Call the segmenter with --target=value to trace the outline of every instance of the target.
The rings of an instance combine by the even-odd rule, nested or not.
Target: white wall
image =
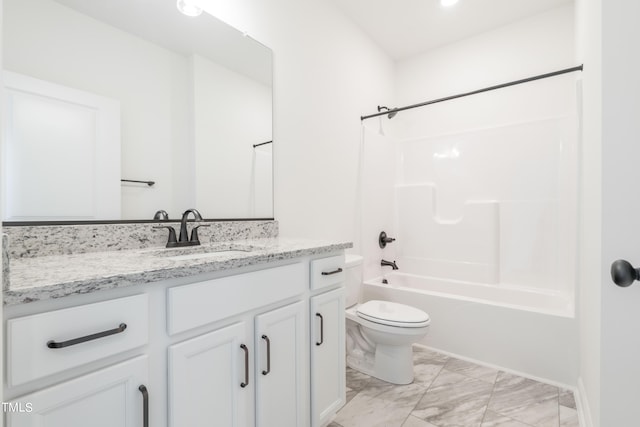
[[[360,196],[362,200],[362,221],[360,230],[364,244],[362,253],[364,257],[363,268],[363,275],[365,279],[376,277],[391,271],[390,267],[381,267],[381,260],[396,261],[398,243],[391,242],[384,248],[380,248],[377,242],[380,232],[385,231],[392,238],[398,238],[394,224],[395,204],[395,187],[397,170],[396,153],[396,142],[395,138],[388,136],[390,123],[385,115],[381,118],[370,119],[363,122],[363,141],[361,145],[361,160],[358,171],[361,175]],[[399,260],[398,265],[404,271],[404,265]]]
[[[403,106],[426,101],[569,67],[575,66],[574,9],[570,4],[434,50],[398,63],[396,75],[396,105]],[[452,110],[445,110],[432,120],[422,124],[431,134],[437,134],[475,128],[521,121],[520,117],[545,118],[565,113],[570,100],[560,97],[558,102],[550,106],[545,103],[545,94],[537,95],[536,82],[526,85],[475,96],[465,100],[478,102],[478,106],[487,104],[482,97],[503,93],[504,98],[497,98],[492,102],[504,102],[509,108],[501,108],[503,104],[497,104],[491,108],[473,108],[473,115],[465,112],[455,114],[461,107],[457,104],[463,100],[455,100],[440,105]],[[410,127],[398,136],[414,136],[422,134],[423,127]],[[514,90],[528,90],[524,95],[508,94]],[[425,107],[418,110],[428,112],[431,107]],[[393,120],[402,119],[403,111]]]
[[[274,50],[274,103],[275,217],[280,223],[280,234],[285,236],[359,241],[357,234],[361,219],[357,214],[356,188],[358,176],[360,129],[360,115],[374,111],[377,104],[392,98],[393,64],[384,54],[327,2],[319,0],[208,0],[204,7],[214,15],[246,32]],[[368,242],[375,244],[377,236],[366,236]]]
[[[602,225],[602,115],[601,26],[601,0],[578,0],[576,4],[577,8],[577,44],[578,61],[584,63],[582,108],[583,112],[581,158],[580,195],[578,284],[578,316],[580,323],[580,376],[578,380],[580,401],[585,417],[585,427],[600,426],[601,372],[601,322],[602,318],[601,301],[602,276],[607,273],[601,261]]]

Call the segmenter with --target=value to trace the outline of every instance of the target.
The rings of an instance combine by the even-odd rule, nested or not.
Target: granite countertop
[[[251,240],[236,240],[228,242],[217,242],[210,245],[171,249],[155,248],[98,252],[79,254],[44,256],[29,258],[11,259],[10,264],[10,285],[4,292],[4,305],[11,305],[123,287],[175,278],[187,277],[205,273],[228,270],[275,261],[328,253],[353,247],[351,242],[332,242],[312,240],[271,238]],[[198,258],[199,254],[212,251],[234,251]],[[174,256],[186,254],[197,257],[192,259],[174,259]]]

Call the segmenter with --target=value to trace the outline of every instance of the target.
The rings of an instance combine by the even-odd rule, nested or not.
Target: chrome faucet
[[[397,266],[395,261],[391,262],[383,259],[382,261],[381,259],[381,266],[388,266],[392,267],[393,270],[397,270],[399,269]]]

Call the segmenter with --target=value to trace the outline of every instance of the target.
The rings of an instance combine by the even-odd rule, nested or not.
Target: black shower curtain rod
[[[583,65],[573,67],[531,77],[509,82],[480,89],[468,92],[437,99],[421,103],[398,108],[389,109],[389,110],[365,116],[361,116],[361,121],[380,116],[420,107],[464,97],[503,88],[520,84],[573,72],[583,70]]]

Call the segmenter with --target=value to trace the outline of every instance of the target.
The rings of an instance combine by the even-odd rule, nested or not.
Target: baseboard
[[[578,378],[578,386],[576,396],[576,401],[578,416],[579,416],[580,426],[585,427],[594,427],[593,421],[591,417],[591,412],[587,396],[586,390],[583,383],[582,378]]]
[[[576,386],[566,384],[545,378],[539,377],[526,373],[496,365],[464,356],[417,343],[412,344],[417,347],[420,347],[452,357],[479,365],[498,370],[522,377],[568,390],[571,390],[576,395],[578,391]]]

